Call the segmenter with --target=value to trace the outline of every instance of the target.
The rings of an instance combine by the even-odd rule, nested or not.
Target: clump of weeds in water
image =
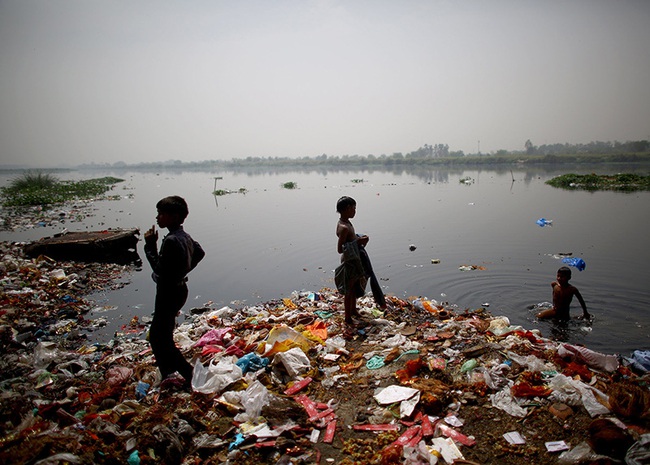
[[[282,184],[282,187],[286,189],[295,189],[299,186],[298,185],[296,182],[290,181]]]
[[[0,201],[4,207],[41,206],[63,203],[67,201],[95,198],[101,196],[113,187],[113,185],[124,180],[118,178],[108,177],[78,181],[62,181],[52,174],[39,172],[26,172],[11,181],[7,187],[0,188]]]

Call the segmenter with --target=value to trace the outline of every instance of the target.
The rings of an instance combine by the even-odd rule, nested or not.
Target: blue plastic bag
[[[544,218],[541,218],[536,221],[536,223],[541,227],[543,227],[547,225],[552,225],[552,220],[548,220]]]
[[[269,358],[265,357],[261,357],[256,354],[252,352],[243,356],[234,363],[241,368],[243,374],[251,371],[255,372],[261,369],[266,367],[270,362]]]
[[[585,261],[581,258],[580,258],[567,257],[562,259],[562,262],[568,265],[576,268],[580,271],[582,271],[585,269],[586,265]]]
[[[140,380],[136,386],[135,395],[136,393],[136,400],[140,400],[146,397],[150,384],[147,383]]]

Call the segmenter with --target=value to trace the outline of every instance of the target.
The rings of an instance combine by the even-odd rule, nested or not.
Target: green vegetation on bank
[[[62,181],[52,174],[39,172],[25,172],[17,178],[13,179],[7,187],[0,188],[0,202],[4,207],[49,205],[63,203],[67,201],[97,198],[103,195],[113,187],[113,185],[123,181],[119,178],[109,177],[78,181]]]
[[[612,175],[599,175],[595,174],[581,175],[570,173],[550,179],[546,183],[554,187],[572,190],[585,190],[589,191],[606,190],[612,190],[629,192],[650,190],[650,176],[643,176],[635,174],[627,173]]]

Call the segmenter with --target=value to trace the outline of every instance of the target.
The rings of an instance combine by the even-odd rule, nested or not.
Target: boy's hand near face
[[[156,230],[154,225],[148,230],[144,233],[144,238],[145,242],[157,242],[158,238],[158,234]]]

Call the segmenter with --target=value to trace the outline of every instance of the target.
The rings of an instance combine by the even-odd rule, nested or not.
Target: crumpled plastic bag
[[[244,374],[248,373],[249,371],[256,372],[264,368],[269,364],[270,360],[265,357],[261,357],[253,352],[251,352],[238,359],[236,363],[242,370]]]
[[[526,416],[527,410],[519,405],[514,397],[511,393],[511,386],[515,384],[510,380],[508,385],[498,392],[490,395],[490,399],[493,406],[503,410],[513,416],[522,418]]]
[[[269,357],[280,352],[283,352],[295,347],[299,347],[304,352],[308,352],[311,346],[311,342],[304,336],[300,333],[285,325],[280,325],[271,329],[267,338],[265,345],[262,346],[263,351],[263,355]]]
[[[311,368],[311,361],[303,351],[298,346],[293,348],[276,354],[273,360],[273,364],[276,365],[281,363],[285,368],[287,372],[291,377],[295,377],[310,370]]]
[[[227,345],[226,337],[231,333],[232,329],[230,326],[225,328],[214,328],[205,333],[194,345],[196,347],[202,347],[206,345],[216,345],[223,346]]]
[[[576,268],[580,271],[582,271],[586,268],[586,264],[584,260],[582,258],[574,257],[566,257],[562,259],[562,262],[568,265]]]
[[[216,364],[213,359],[206,367],[197,359],[194,369],[192,379],[192,389],[203,394],[214,394],[222,392],[226,387],[242,378],[243,374],[241,368],[235,364],[236,357],[228,357],[220,360]]]
[[[39,342],[34,349],[34,366],[37,368],[44,368],[52,362],[56,360],[60,362],[62,358],[61,351],[57,347],[56,342],[40,341]]]
[[[632,357],[624,359],[634,368],[642,372],[646,372],[650,371],[650,350],[636,350],[632,353]]]
[[[631,446],[628,450],[625,457],[625,461],[626,465],[647,465],[650,461],[650,434],[643,434],[636,443]]]
[[[605,457],[595,453],[591,448],[588,443],[583,441],[571,450],[562,452],[558,458],[558,465],[576,465],[590,461],[590,462]]]
[[[107,370],[106,375],[107,381],[109,385],[114,386],[120,385],[126,383],[133,373],[133,371],[131,368],[120,366],[113,366]]]
[[[243,391],[229,392],[225,393],[224,398],[231,403],[238,403],[244,408],[245,412],[238,413],[233,419],[239,422],[254,421],[259,417],[264,406],[269,404],[271,396],[266,387],[260,381],[256,380],[249,385],[247,389]]]
[[[510,332],[518,330],[523,330],[522,326],[512,326],[508,318],[504,316],[496,317],[491,320],[487,331],[497,336],[501,336]]]
[[[548,384],[553,391],[549,397],[549,399],[575,406],[582,404],[591,417],[610,413],[609,409],[596,399],[596,396],[600,397],[604,402],[609,403],[608,396],[597,389],[590,386],[578,380],[575,380],[562,374],[558,374],[551,379]]]
[[[533,355],[523,356],[517,354],[512,351],[507,352],[508,358],[514,361],[520,365],[526,367],[530,371],[537,372],[554,370],[555,368],[553,365]]]
[[[566,357],[577,358],[584,361],[588,366],[602,371],[613,372],[619,367],[618,358],[614,355],[609,355],[596,352],[585,347],[568,344],[561,344],[558,348],[557,352],[560,357]]]

